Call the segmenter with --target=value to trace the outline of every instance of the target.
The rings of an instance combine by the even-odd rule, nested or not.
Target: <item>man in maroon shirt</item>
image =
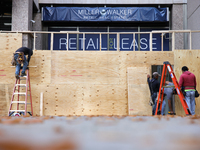
[[[195,96],[196,82],[196,78],[194,74],[188,71],[188,67],[187,66],[183,66],[182,69],[182,75],[180,76],[179,85],[180,87],[184,87],[185,93],[186,91],[185,100],[186,102],[192,115],[196,114],[195,113]]]

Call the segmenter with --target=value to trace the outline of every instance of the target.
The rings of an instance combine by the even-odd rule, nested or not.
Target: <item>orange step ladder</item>
[[[32,99],[31,92],[30,79],[29,75],[29,71],[30,70],[26,69],[26,74],[28,75],[21,77],[23,76],[19,76],[19,79],[16,79],[15,84],[13,91],[12,97],[9,110],[8,112],[8,116],[21,116],[22,114],[26,116],[27,114],[28,113],[31,117],[33,114]],[[31,108],[31,111],[27,111],[27,104],[30,104]],[[24,105],[24,109],[20,110],[19,107],[20,104],[22,104]],[[26,92],[21,92],[21,90],[24,86],[26,88],[25,91]],[[15,106],[12,105],[14,104],[18,104],[15,107],[17,109],[11,109]],[[27,82],[22,84],[21,82],[24,82],[21,80],[25,80]],[[30,103],[27,103],[28,99],[30,100]],[[17,97],[14,96],[16,95]],[[22,98],[25,97],[24,99]]]
[[[177,80],[170,63],[167,61],[163,63],[164,65],[163,64],[163,69],[161,79],[159,91],[159,93],[158,97],[156,110],[155,115],[159,114],[158,113],[159,101],[161,95],[160,109],[159,112],[161,112],[163,99],[164,97],[164,90],[166,78],[167,70],[168,69],[170,75],[174,85],[177,93],[178,95],[184,110],[186,115],[191,115],[191,113],[187,104],[185,100],[185,98],[181,90],[181,88],[180,88]],[[163,88],[163,90],[161,89]],[[161,91],[162,90],[162,93]]]

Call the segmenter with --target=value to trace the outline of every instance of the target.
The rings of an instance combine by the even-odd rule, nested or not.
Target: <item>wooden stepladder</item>
[[[155,115],[157,115],[158,114],[159,100],[161,96],[160,108],[159,112],[161,112],[163,99],[164,97],[164,91],[166,79],[167,69],[168,69],[170,75],[174,85],[177,93],[178,95],[184,110],[186,115],[191,115],[191,113],[187,104],[185,100],[185,98],[182,92],[175,75],[173,71],[173,69],[171,65],[168,61],[167,61],[163,63],[164,65],[163,64],[163,69],[161,79],[159,91],[159,93],[157,101],[157,105]]]
[[[16,79],[15,84],[13,91],[12,97],[8,114],[8,116],[14,116],[27,115],[27,113],[31,116],[33,115],[32,98],[31,93],[30,78],[29,74],[29,70],[27,68],[26,73],[28,75],[21,77],[23,76],[19,76],[19,79]],[[27,110],[27,104],[30,104],[30,111]],[[27,103],[27,102],[29,98],[30,103]],[[22,83],[24,79],[25,83]],[[21,104],[25,106],[23,106],[19,105]],[[15,104],[17,105],[12,105]],[[21,108],[23,109],[20,109]]]

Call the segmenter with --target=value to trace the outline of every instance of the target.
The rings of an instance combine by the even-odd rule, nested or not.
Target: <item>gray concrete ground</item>
[[[22,149],[27,150],[40,150],[44,149],[51,150],[69,149],[74,150],[131,150],[170,150],[200,150],[200,116],[194,116],[185,117],[177,116],[106,116],[69,116],[67,117],[0,117],[0,150]]]

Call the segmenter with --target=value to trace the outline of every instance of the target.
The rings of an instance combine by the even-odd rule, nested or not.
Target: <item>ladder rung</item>
[[[161,86],[164,88],[171,88],[176,86]]]
[[[27,76],[22,76],[24,77],[19,76],[20,78],[20,80],[27,80]]]
[[[23,94],[19,94],[19,96],[26,96]],[[29,96],[30,96],[30,94],[26,95]]]
[[[25,110],[9,110],[10,112],[13,111],[25,112]]]
[[[12,103],[24,103],[25,105],[25,101],[12,101]]]
[[[19,94],[19,96],[26,96],[23,94]],[[29,96],[30,96],[30,94],[26,95]]]
[[[25,91],[24,93],[20,93],[16,92],[13,94],[25,95],[26,95]]]
[[[21,78],[27,78],[27,76],[18,76]]]
[[[22,79],[20,77],[20,81],[21,80],[26,80],[26,78],[22,78]]]
[[[26,84],[16,84],[16,86],[17,86],[24,87],[22,86],[26,87]]]

